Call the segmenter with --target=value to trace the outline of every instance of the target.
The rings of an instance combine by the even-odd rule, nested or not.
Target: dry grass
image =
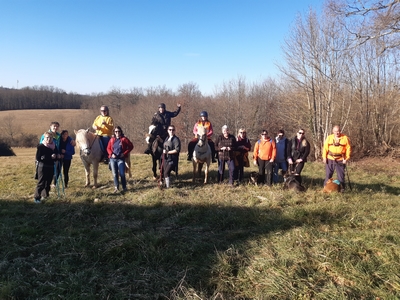
[[[170,190],[160,190],[152,179],[149,156],[133,155],[133,178],[129,182],[129,191],[126,195],[112,194],[113,187],[111,175],[106,166],[101,165],[100,176],[101,189],[83,188],[84,180],[83,167],[77,156],[73,159],[70,187],[60,199],[55,192],[45,204],[35,205],[32,200],[34,185],[34,149],[15,149],[17,157],[0,157],[0,238],[2,242],[0,253],[0,299],[272,299],[398,299],[400,295],[400,248],[399,219],[400,171],[398,162],[380,162],[354,163],[350,168],[353,192],[328,195],[322,193],[323,164],[307,163],[304,172],[304,181],[309,190],[302,194],[287,192],[276,186],[270,188],[245,185],[236,188],[215,184],[216,164],[212,164],[211,185],[191,184],[191,164],[182,159],[180,163],[180,174]],[[386,172],[372,172],[381,168]]]
[[[53,121],[57,121],[61,124],[60,130],[65,129],[69,130],[71,133],[75,129],[86,128],[91,125],[91,121],[82,121],[85,120],[94,120],[96,113],[89,110],[65,109],[58,110],[22,110],[0,111],[0,119],[4,123],[0,124],[0,128],[5,126],[4,120],[10,118],[13,126],[20,131],[26,134],[31,134],[40,135],[49,129],[49,124]]]

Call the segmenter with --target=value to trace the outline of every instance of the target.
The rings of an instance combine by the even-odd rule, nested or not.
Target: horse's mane
[[[86,143],[88,139],[91,143],[95,137],[94,133],[91,132],[86,129],[78,129],[80,130],[76,131],[76,142],[77,144]]]
[[[199,126],[198,129],[197,133],[200,135],[202,135],[207,134],[207,130],[208,131],[204,126]]]

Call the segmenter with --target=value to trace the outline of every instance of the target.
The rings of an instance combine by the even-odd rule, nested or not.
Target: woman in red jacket
[[[116,126],[114,130],[114,136],[110,140],[107,147],[107,152],[109,156],[110,160],[110,164],[113,176],[115,188],[114,193],[117,193],[119,189],[119,176],[121,177],[121,181],[123,192],[127,191],[125,172],[125,157],[127,157],[133,148],[133,144],[131,142],[128,138],[124,136],[123,132],[120,126]]]

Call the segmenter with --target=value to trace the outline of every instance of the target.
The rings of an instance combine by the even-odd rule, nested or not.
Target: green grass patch
[[[0,192],[0,299],[379,299],[398,299],[400,295],[400,220],[400,172],[397,164],[358,162],[349,167],[352,189],[343,194],[326,195],[321,192],[324,173],[323,164],[307,163],[304,170],[305,193],[298,194],[282,190],[280,186],[269,188],[244,184],[235,188],[216,184],[216,164],[212,165],[211,184],[191,183],[191,164],[182,159],[179,168],[180,176],[173,181],[171,189],[161,190],[152,178],[150,156],[133,155],[133,178],[129,179],[128,194],[114,194],[111,174],[106,166],[101,165],[99,177],[100,189],[84,188],[84,171],[78,157],[74,158],[71,170],[69,187],[60,198],[54,191],[47,201],[39,205],[33,203],[34,184],[34,149],[25,156],[1,157]]]

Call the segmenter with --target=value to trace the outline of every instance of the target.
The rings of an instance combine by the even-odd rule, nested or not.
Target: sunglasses
[[[299,132],[297,133],[303,135],[305,133],[303,132]]]
[[[268,134],[262,133],[264,134],[260,134],[264,136]]]

